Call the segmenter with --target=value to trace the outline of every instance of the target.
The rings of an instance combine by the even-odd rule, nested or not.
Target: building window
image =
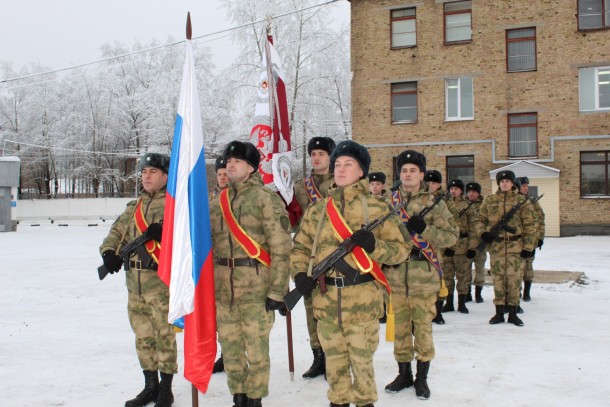
[[[473,79],[470,77],[458,78],[446,79],[445,83],[446,105],[446,120],[450,121],[455,120],[471,120],[474,118],[473,95]]]
[[[508,129],[509,157],[537,157],[537,113],[526,113],[522,114],[508,114]]]
[[[580,111],[610,111],[610,66],[603,67],[581,68],[579,71],[579,107]]]
[[[409,8],[407,9],[391,10],[391,48],[399,48],[412,47],[416,46],[416,8]]]
[[[444,37],[445,44],[451,43],[471,41],[472,35],[471,24],[472,18],[471,1],[456,1],[458,2],[444,3],[444,22],[445,26]]]
[[[581,152],[580,156],[581,182],[581,196],[606,196],[610,195],[609,183],[610,161],[610,151],[598,151],[594,152]]]
[[[396,83],[391,85],[392,99],[392,123],[401,123],[403,122],[410,123],[417,121],[417,82],[405,82],[403,83]]]
[[[578,29],[581,30],[604,29],[610,28],[610,0],[578,0]]]
[[[507,72],[515,72],[536,70],[536,27],[527,28],[508,30],[506,31],[507,65]]]
[[[447,185],[450,180],[454,179],[458,179],[462,180],[465,184],[474,181],[474,155],[465,155],[461,156],[446,156],[447,180]]]

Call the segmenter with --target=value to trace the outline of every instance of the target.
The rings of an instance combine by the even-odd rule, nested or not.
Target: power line
[[[134,157],[136,158],[140,156],[135,151],[127,150],[123,153],[103,152],[98,152],[87,150],[79,150],[48,146],[34,144],[14,141],[5,138],[4,143],[10,143],[14,144],[51,150],[56,151],[61,151],[73,153],[77,153],[97,155],[117,156],[122,157]]]

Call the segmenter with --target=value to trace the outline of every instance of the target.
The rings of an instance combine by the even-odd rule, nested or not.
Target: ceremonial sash
[[[386,288],[387,292],[390,292],[390,288],[385,276],[376,262],[371,259],[362,247],[356,246],[350,254],[355,262],[359,270],[363,273],[371,273],[374,278]],[[328,197],[326,204],[326,213],[336,238],[341,242],[350,237],[353,233],[338,210],[332,197]]]
[[[147,230],[149,225],[145,218],[142,205],[142,201],[143,200],[139,199],[134,214],[134,219],[136,227],[142,235]],[[159,261],[159,257],[161,248],[161,244],[154,240],[148,240],[144,245],[147,251],[151,256],[157,264]]]
[[[440,277],[442,278],[442,270],[440,262],[437,255],[434,250],[426,240],[418,234],[413,232],[409,232],[414,245],[419,248],[429,262],[436,268],[438,272]],[[399,190],[392,192],[392,199],[391,199],[393,207],[399,205],[402,200]],[[400,209],[400,215],[402,220],[405,225],[410,218],[410,216],[404,207]]]
[[[317,188],[313,180],[313,176],[306,176],[304,179],[304,185],[310,202],[314,203],[314,204],[318,202],[323,199],[322,195]]]
[[[256,259],[264,265],[270,268],[270,255],[255,241],[249,236],[247,234],[239,224],[231,209],[228,193],[230,188],[225,188],[220,193],[220,206],[222,215],[232,235],[250,258]]]

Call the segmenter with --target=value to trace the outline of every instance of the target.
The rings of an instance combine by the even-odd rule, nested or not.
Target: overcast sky
[[[0,11],[0,60],[12,62],[15,71],[32,62],[42,64],[54,70],[94,61],[100,58],[100,45],[117,41],[130,48],[136,40],[146,43],[155,38],[159,43],[165,43],[170,35],[176,40],[185,39],[185,26],[187,11],[191,12],[194,37],[223,30],[232,26],[225,18],[224,9],[220,8],[220,0],[25,0],[2,0]],[[226,66],[235,56],[237,48],[225,33],[223,38],[199,40],[211,48],[215,64],[220,67]],[[342,1],[332,7],[338,25],[349,21],[349,2]]]

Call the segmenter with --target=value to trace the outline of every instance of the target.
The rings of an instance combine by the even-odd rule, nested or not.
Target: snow
[[[384,392],[384,387],[397,373],[392,344],[385,341],[385,325],[381,326],[380,343],[374,358],[379,398],[375,406],[402,406],[408,403],[423,403],[427,406],[513,406],[610,405],[610,391],[607,370],[610,363],[608,312],[610,308],[610,237],[547,238],[534,263],[537,269],[583,271],[586,276],[578,282],[532,285],[532,302],[522,304],[524,327],[520,328],[511,324],[489,325],[488,321],[494,312],[491,286],[483,289],[484,304],[469,303],[470,314],[445,313],[445,326],[434,325],[436,358],[432,361],[428,380],[432,395],[428,402],[417,401],[412,388],[393,395]],[[0,372],[1,406],[121,406],[141,390],[143,378],[135,352],[134,337],[128,322],[126,309],[127,293],[122,272],[99,282],[96,269],[101,263],[97,248],[110,228],[108,224],[92,227],[72,220],[67,228],[44,223],[37,228],[21,222],[16,233],[0,233],[0,272],[6,285],[0,300]],[[306,381],[300,376],[310,365],[312,358],[308,342],[303,307],[301,302],[293,314],[295,381],[291,382],[288,373],[285,318],[278,316],[271,334],[271,361],[270,394],[263,402],[263,406],[327,406],[327,385],[323,378]],[[231,406],[225,373],[213,375],[207,393],[199,398],[201,406]],[[174,381],[175,406],[191,406],[191,386],[182,376],[182,338],[178,335],[180,372]]]

